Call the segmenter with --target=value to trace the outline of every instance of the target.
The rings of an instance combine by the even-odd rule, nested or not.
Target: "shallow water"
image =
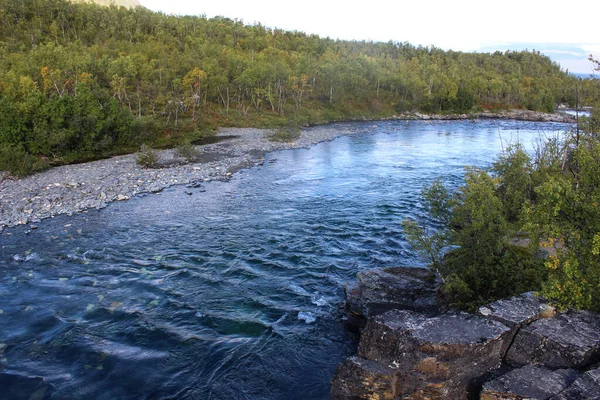
[[[464,165],[486,166],[507,143],[520,139],[529,149],[539,136],[553,136],[567,128],[564,124],[507,121],[395,122],[337,124],[316,128],[360,132],[309,148],[268,154],[266,164],[238,173],[228,182],[212,182],[197,188],[179,187],[71,217],[59,217],[41,222],[38,229],[28,233],[25,227],[9,229],[0,235],[0,383],[8,386],[20,376],[39,376],[52,385],[45,394],[54,398],[101,399],[175,398],[208,399],[327,399],[330,380],[338,363],[355,350],[355,338],[344,330],[340,321],[344,285],[353,281],[357,272],[370,268],[403,265],[422,265],[403,239],[400,223],[405,216],[425,217],[417,196],[422,188],[440,174],[449,186],[461,183]]]

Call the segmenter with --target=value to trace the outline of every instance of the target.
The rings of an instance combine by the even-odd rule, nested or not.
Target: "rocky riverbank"
[[[62,214],[72,214],[86,210],[103,208],[113,201],[127,200],[133,196],[158,192],[173,185],[196,184],[206,181],[227,179],[235,171],[260,163],[265,153],[277,150],[312,146],[319,142],[331,140],[338,136],[349,134],[353,131],[324,129],[319,126],[303,130],[299,138],[289,143],[272,141],[267,138],[271,131],[251,128],[233,128],[223,129],[216,135],[227,139],[220,142],[197,147],[200,153],[197,162],[187,163],[176,155],[174,150],[159,151],[161,164],[169,167],[154,169],[145,169],[136,164],[136,155],[132,154],[87,163],[62,166],[21,179],[10,179],[0,174],[0,232],[6,227],[24,224],[35,224],[43,219]],[[390,117],[389,120],[445,120],[487,118],[499,118],[535,121],[574,122],[574,117],[564,114],[548,114],[516,110],[497,113],[483,113],[472,115],[427,115],[416,113],[407,113]]]
[[[576,123],[576,116],[564,112],[548,113],[526,110],[518,110],[508,110],[490,111],[486,110],[482,112],[463,114],[425,114],[417,112],[406,112],[383,119],[388,120],[459,120],[482,119],[510,119],[523,121],[540,122],[549,122],[572,123]]]
[[[157,192],[174,185],[197,184],[214,180],[226,180],[237,170],[261,163],[265,153],[283,149],[307,147],[319,142],[331,140],[338,136],[350,134],[350,131],[334,131],[317,127],[303,132],[294,142],[278,142],[269,140],[270,130],[246,128],[232,128],[222,129],[216,136],[224,138],[220,142],[196,147],[200,153],[196,163],[186,163],[184,159],[178,158],[174,150],[159,151],[159,164],[169,166],[164,168],[144,169],[136,163],[136,154],[125,155],[81,164],[75,164],[57,167],[22,179],[10,179],[5,177],[0,183],[0,231],[6,227],[24,224],[35,224],[43,219],[62,214],[70,215],[88,209],[99,209],[107,206],[110,202],[126,200],[134,196]]]
[[[332,381],[331,398],[339,400],[354,399],[472,399],[493,400],[522,399],[579,400],[600,398],[600,314],[581,311],[558,313],[542,299],[531,293],[497,301],[479,309],[477,315],[446,310],[437,301],[435,287],[438,283],[436,275],[426,269],[402,267],[370,270],[359,274],[357,286],[347,289],[347,311],[351,317],[347,322],[361,328],[361,337],[357,355],[349,358],[340,364]]]
[[[473,114],[466,114],[445,116],[441,115],[422,115],[422,119],[470,119],[474,118],[487,119],[512,119],[524,121],[541,122],[553,122],[572,123],[576,122],[576,117],[566,113],[545,113],[526,110],[503,110],[495,112],[487,111]]]

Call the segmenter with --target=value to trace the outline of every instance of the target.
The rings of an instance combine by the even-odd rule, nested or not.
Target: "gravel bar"
[[[134,196],[160,192],[164,189],[174,185],[194,184],[216,180],[226,180],[236,171],[261,163],[265,153],[277,150],[307,147],[352,132],[315,127],[303,130],[299,138],[290,143],[270,141],[266,136],[273,131],[253,128],[229,128],[221,129],[217,136],[226,136],[222,142],[196,146],[201,154],[198,162],[185,164],[183,159],[177,158],[174,150],[159,150],[160,163],[169,167],[153,169],[145,169],[136,164],[136,153],[86,163],[61,166],[21,179],[0,178],[0,232],[7,227],[25,224],[35,224],[46,218],[62,214],[70,215],[88,209],[100,209],[106,207],[110,202],[127,200]]]

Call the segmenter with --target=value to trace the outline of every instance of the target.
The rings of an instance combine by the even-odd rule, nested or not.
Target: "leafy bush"
[[[38,158],[26,152],[20,148],[15,146],[5,146],[0,148],[0,171],[8,171],[9,174],[18,177],[26,176],[38,171],[48,168],[48,164],[45,159]]]
[[[175,151],[176,151],[177,156],[184,158],[189,162],[195,162],[201,157],[201,153],[191,142],[187,141],[177,147]]]
[[[136,163],[144,168],[156,168],[159,160],[158,153],[154,150],[147,146],[148,145],[143,144],[140,149],[137,155]]]
[[[586,132],[567,139],[565,146],[572,149],[572,157],[558,173],[550,174],[535,188],[535,201],[527,210],[527,229],[535,234],[536,240],[550,253],[545,262],[549,275],[543,286],[542,293],[560,308],[581,308],[600,312],[600,144],[594,132]]]
[[[295,116],[291,116],[288,120],[285,126],[274,130],[272,134],[268,136],[268,139],[272,141],[285,142],[292,142],[299,138],[301,134],[301,125],[300,120]]]
[[[432,233],[428,233],[414,221],[405,221],[404,225],[409,243],[432,263],[445,280],[442,292],[451,306],[471,311],[478,306],[494,300],[527,291],[539,289],[545,274],[542,261],[535,257],[535,252],[529,249],[513,246],[508,241],[514,234],[506,218],[503,203],[497,192],[497,180],[487,172],[475,169],[467,169],[465,184],[451,195],[439,181],[423,191],[423,199],[430,215],[440,228]]]
[[[134,119],[131,125],[131,141],[133,141],[137,144],[147,142],[152,142],[165,130],[160,125],[156,117],[150,116],[142,116]]]

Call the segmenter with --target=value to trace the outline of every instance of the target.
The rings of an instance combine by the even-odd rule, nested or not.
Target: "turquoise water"
[[[536,139],[555,135],[568,128],[563,124],[490,121],[348,123],[328,125],[325,129],[360,132],[308,148],[271,153],[264,165],[237,173],[229,182],[212,182],[190,190],[182,187],[112,205],[104,210],[44,221],[30,234],[24,227],[10,229],[0,234],[0,386],[15,387],[23,376],[43,377],[47,398],[66,399],[328,399],[329,383],[337,364],[355,350],[355,339],[341,324],[344,285],[353,282],[356,273],[364,269],[402,265],[423,265],[405,242],[399,223],[406,217],[426,218],[417,194],[438,175],[451,187],[461,183],[464,165],[486,166],[508,142],[519,140],[531,149]]]

